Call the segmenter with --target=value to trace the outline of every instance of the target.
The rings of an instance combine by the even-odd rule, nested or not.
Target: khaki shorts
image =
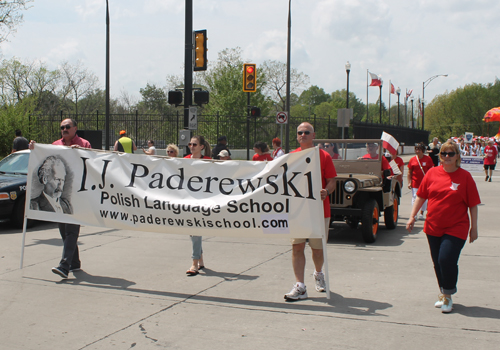
[[[313,238],[307,239],[303,238],[293,238],[295,239],[291,239],[292,246],[294,244],[299,244],[304,243],[308,240],[309,242],[309,246],[313,249],[321,249],[323,248],[322,239],[320,238]],[[330,218],[324,218],[324,221],[326,233],[326,239],[328,242],[328,237],[330,222]]]

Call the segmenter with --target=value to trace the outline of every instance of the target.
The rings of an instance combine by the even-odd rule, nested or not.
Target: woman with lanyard
[[[198,135],[192,137],[188,146],[191,152],[192,153],[183,158],[200,159],[211,159],[211,149],[209,143],[205,140],[203,136]],[[185,272],[189,276],[194,276],[199,274],[199,270],[204,268],[202,244],[202,236],[195,236],[191,235],[192,247],[192,256],[193,262],[191,267]]]
[[[408,164],[408,188],[412,190],[412,205],[414,204],[416,197],[418,189],[426,173],[430,169],[434,166],[432,159],[428,156],[424,154],[426,148],[423,143],[415,144],[415,150],[416,156],[411,158]],[[418,220],[424,220],[424,212],[427,208],[427,201],[425,201],[422,206],[420,211],[420,215],[418,216]]]

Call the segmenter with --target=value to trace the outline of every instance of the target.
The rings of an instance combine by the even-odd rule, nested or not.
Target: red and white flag
[[[368,72],[370,76],[371,80],[371,82],[369,86],[380,86],[382,85],[382,81],[380,77],[375,74]]]
[[[407,90],[406,95],[406,96],[407,101],[412,94],[413,90],[413,89],[409,89],[411,90]]]
[[[392,94],[396,94],[396,91],[394,86],[391,82],[390,87],[390,93]]]
[[[388,150],[391,154],[395,154],[397,152],[399,145],[398,141],[391,135],[385,132],[383,132],[381,138],[383,142],[383,147]]]

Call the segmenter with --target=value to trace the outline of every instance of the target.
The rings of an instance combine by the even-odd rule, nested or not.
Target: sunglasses
[[[308,135],[312,132],[309,131],[298,131],[297,133],[299,136],[303,134]]]
[[[188,143],[188,147],[189,146],[195,147],[199,145],[196,143]]]
[[[443,157],[454,157],[456,154],[456,152],[442,152],[439,154]]]
[[[68,124],[66,125],[64,125],[60,126],[60,129],[63,130],[65,130],[63,129],[69,130],[72,126]]]
[[[175,151],[173,150],[168,150],[167,153],[175,153]]]
[[[330,147],[330,145],[326,145],[323,147],[328,148]]]

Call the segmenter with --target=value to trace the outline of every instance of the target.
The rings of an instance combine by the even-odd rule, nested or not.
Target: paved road
[[[260,240],[213,238],[204,238],[206,272],[194,277],[186,277],[185,272],[190,265],[191,242],[187,236],[82,227],[80,243],[83,270],[63,282],[49,270],[58,263],[62,248],[57,228],[53,223],[41,223],[28,231],[26,244],[24,269],[19,270],[22,233],[0,224],[0,349],[253,349],[423,349],[428,348],[469,349],[497,349],[500,338],[500,240],[497,199],[500,192],[500,176],[487,184],[479,173],[476,179],[481,195],[479,240],[473,244],[467,244],[461,256],[459,290],[454,298],[455,308],[452,314],[443,314],[433,307],[438,292],[421,221],[411,235],[404,230],[410,207],[411,198],[407,189],[402,200],[400,221],[396,231],[382,230],[376,244],[364,245],[360,233],[342,224],[334,224],[329,240],[328,249],[332,298],[328,300],[313,289],[312,264],[308,255],[307,278],[310,299],[288,304],[282,297],[292,286],[291,248],[287,240]]]

